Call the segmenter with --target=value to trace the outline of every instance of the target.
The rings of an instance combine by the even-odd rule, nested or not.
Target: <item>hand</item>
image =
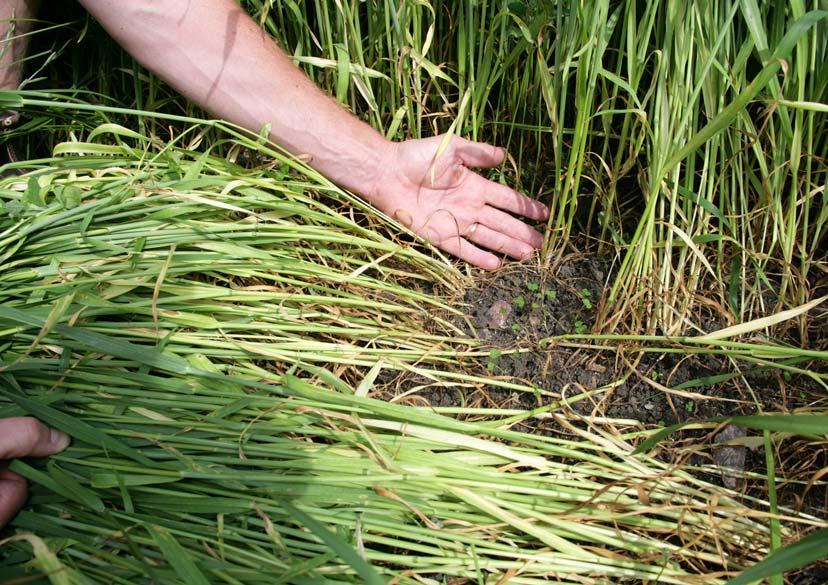
[[[382,161],[373,190],[366,197],[384,212],[439,248],[476,266],[487,269],[497,269],[501,263],[499,256],[505,255],[522,260],[530,256],[544,242],[541,233],[511,215],[506,211],[536,220],[545,220],[548,216],[548,207],[507,187],[485,179],[469,168],[490,168],[499,165],[505,157],[504,149],[455,137],[450,139],[446,148],[438,154],[443,135],[425,139],[391,143],[389,155]]]
[[[17,417],[15,418],[0,419],[0,462],[20,457],[33,456],[38,457],[50,455],[63,450],[69,443],[69,437],[60,431],[48,427],[31,417]],[[0,529],[4,526],[24,503],[27,493],[27,486],[24,478],[0,466]]]

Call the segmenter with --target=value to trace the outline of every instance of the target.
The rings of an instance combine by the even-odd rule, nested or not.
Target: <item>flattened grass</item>
[[[503,418],[474,424],[369,399],[374,378],[383,369],[408,369],[433,379],[534,391],[512,381],[469,377],[446,368],[476,356],[479,349],[439,315],[452,312],[428,287],[456,288],[464,279],[450,264],[341,215],[340,201],[360,204],[289,159],[224,125],[194,123],[193,110],[123,56],[106,50],[89,87],[2,97],[36,115],[21,131],[49,130],[59,142],[52,157],[11,166],[34,171],[28,177],[0,182],[3,213],[0,228],[0,382],[5,390],[0,414],[30,412],[74,434],[75,446],[46,466],[14,465],[36,485],[31,508],[18,517],[18,526],[34,531],[3,542],[0,555],[16,567],[30,558],[59,580],[125,583],[147,578],[167,582],[372,582],[377,571],[400,582],[437,582],[447,575],[483,582],[602,582],[626,578],[713,583],[777,547],[793,524],[820,525],[817,520],[785,511],[784,530],[766,515],[778,503],[741,499],[653,460],[632,455],[627,439],[589,430],[580,441],[557,441],[503,430],[537,412],[473,412]],[[318,83],[392,139],[419,136],[447,129],[510,147],[519,176],[497,176],[551,202],[552,216],[545,260],[552,260],[581,222],[598,227],[607,251],[627,256],[601,322],[628,335],[555,340],[562,343],[613,345],[623,338],[652,351],[710,352],[826,382],[804,359],[824,359],[824,347],[807,347],[820,326],[818,310],[796,315],[801,348],[765,341],[675,337],[699,330],[699,307],[712,307],[735,329],[766,323],[782,333],[791,321],[775,318],[815,300],[814,283],[826,264],[826,21],[815,5],[626,3],[458,2],[451,8],[421,3],[250,1],[247,5]],[[266,156],[258,170],[232,164],[252,151]]]
[[[711,583],[764,554],[769,532],[765,505],[754,501],[749,509],[731,494],[647,457],[632,454],[632,445],[587,433],[581,441],[532,436],[487,424],[476,424],[370,398],[370,385],[356,389],[365,366],[439,368],[480,350],[434,315],[451,310],[437,297],[407,286],[441,270],[442,263],[356,224],[332,207],[343,195],[319,180],[293,175],[279,167],[243,172],[225,159],[179,149],[106,127],[113,140],[61,144],[54,159],[34,164],[28,176],[3,178],[2,281],[2,416],[29,413],[73,435],[73,446],[44,465],[15,462],[12,467],[35,484],[30,506],[13,524],[38,536],[6,540],[0,548],[5,563],[18,567],[31,554],[40,571],[57,569],[77,582],[129,582],[148,577],[163,582],[288,583],[324,578],[338,582],[439,582],[439,575],[488,580],[509,577],[516,583],[539,583],[552,573],[567,583],[633,578],[684,584],[691,577]],[[460,276],[443,270],[446,284]]]

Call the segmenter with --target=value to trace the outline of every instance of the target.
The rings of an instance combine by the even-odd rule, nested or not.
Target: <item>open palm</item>
[[[394,150],[380,173],[372,199],[380,209],[441,249],[481,268],[494,269],[500,266],[502,255],[524,260],[542,245],[542,234],[513,216],[509,212],[536,220],[544,220],[549,216],[546,206],[507,187],[487,180],[470,168],[489,168],[499,165],[506,155],[503,149],[453,136],[442,151],[443,136],[412,140],[394,144]]]

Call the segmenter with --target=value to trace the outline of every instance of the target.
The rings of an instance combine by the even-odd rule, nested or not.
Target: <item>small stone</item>
[[[722,479],[725,486],[731,489],[735,489],[737,482],[737,477],[745,470],[746,450],[745,446],[735,445],[725,445],[715,449],[713,455],[715,463],[721,468]],[[725,443],[733,439],[745,437],[745,430],[733,425],[727,425],[715,435],[714,443]]]
[[[512,307],[507,301],[499,300],[494,303],[489,309],[486,314],[487,326],[489,329],[500,330],[508,329],[508,321],[512,311]]]

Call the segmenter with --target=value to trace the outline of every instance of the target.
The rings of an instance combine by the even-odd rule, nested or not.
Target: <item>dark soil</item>
[[[704,379],[727,371],[721,360],[676,353],[641,353],[640,348],[602,349],[579,345],[576,340],[548,341],[549,337],[588,333],[593,329],[611,277],[610,264],[598,255],[576,252],[562,258],[547,274],[521,264],[508,267],[465,291],[462,301],[467,308],[467,318],[457,324],[484,343],[489,357],[472,367],[476,374],[505,377],[569,397],[610,384],[614,386],[591,398],[574,402],[570,407],[579,414],[634,420],[646,424],[671,424],[693,419],[753,411],[744,396],[728,396],[724,388],[705,383]],[[470,405],[507,408],[535,408],[543,405],[534,393],[519,393],[492,388],[481,389],[486,395],[447,393],[444,387],[421,391],[420,396],[433,406]],[[687,391],[697,395],[691,398],[663,391],[695,380],[697,386]],[[404,376],[393,385],[409,389],[425,382]]]

